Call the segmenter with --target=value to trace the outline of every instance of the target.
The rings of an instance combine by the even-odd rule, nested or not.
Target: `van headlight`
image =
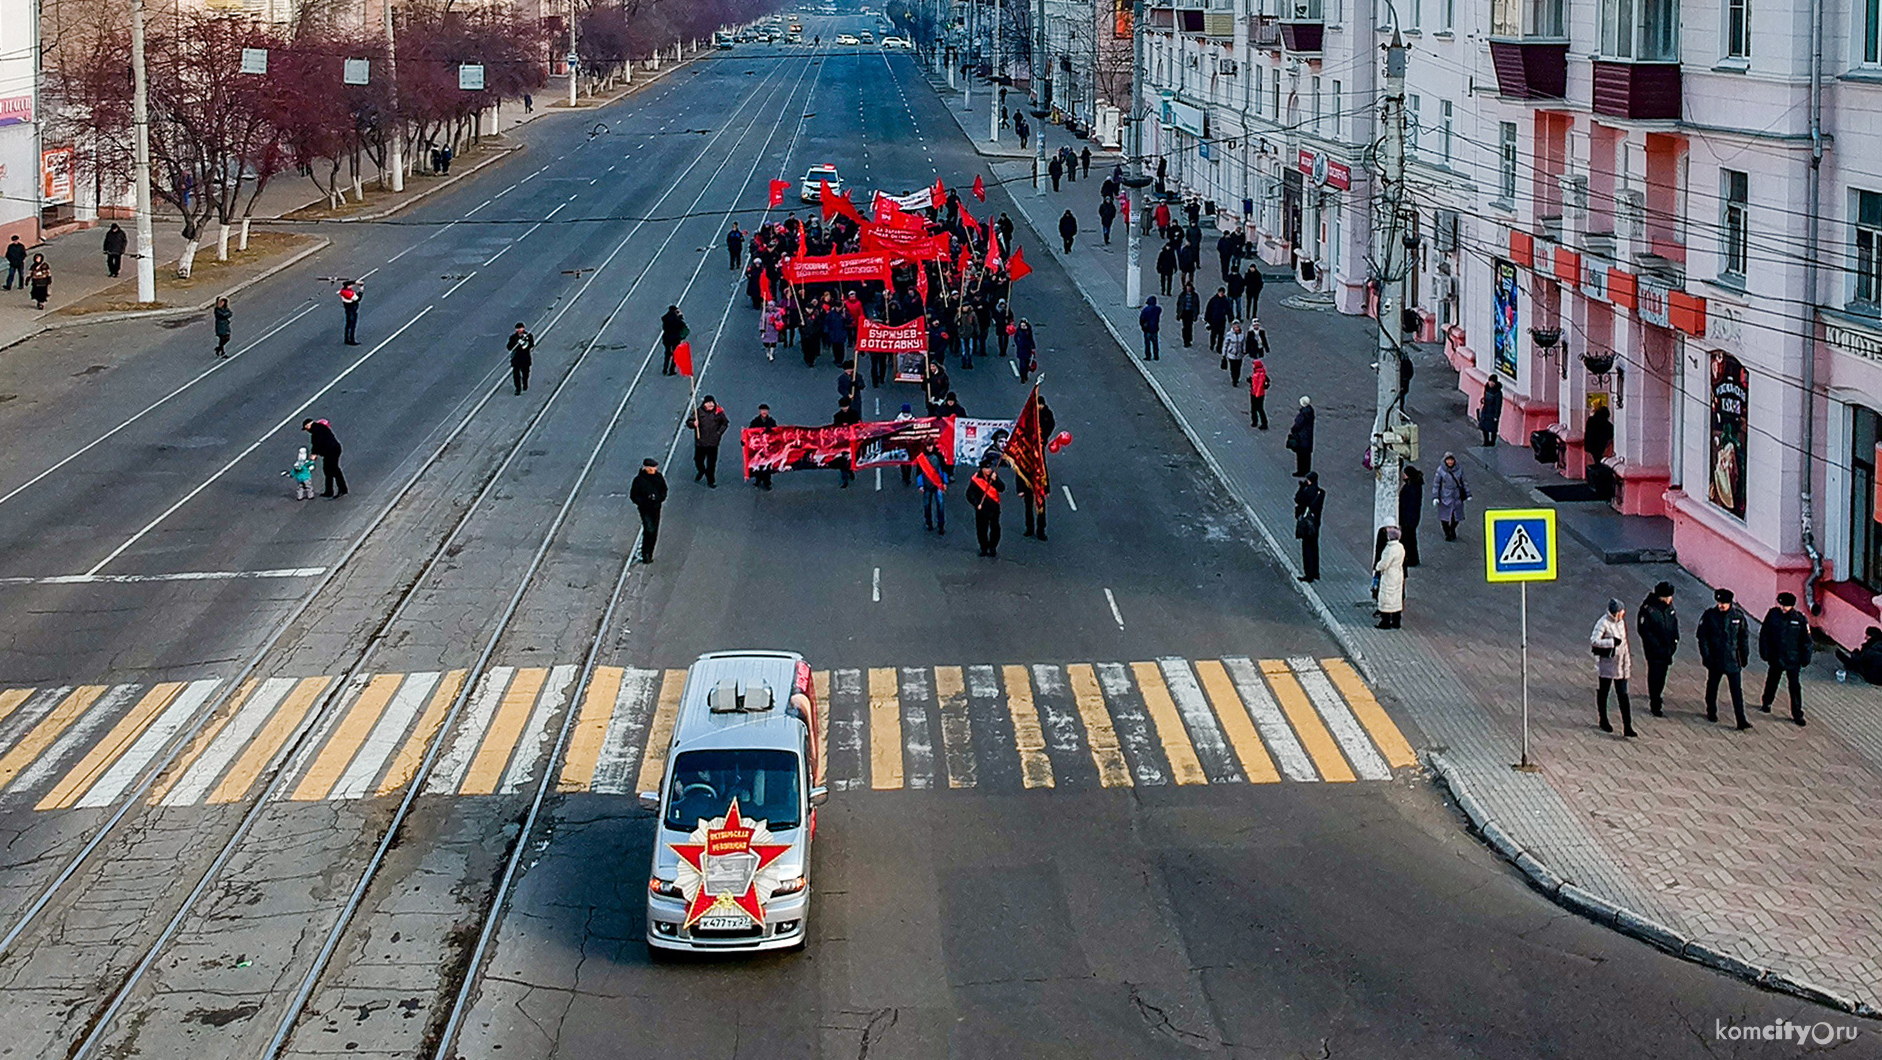
[[[657,877],[651,877],[648,886],[649,892],[656,896],[670,898],[684,898],[684,893],[672,880],[668,880]]]
[[[806,875],[784,880],[772,891],[772,897],[788,896],[802,891],[808,886],[808,879]]]

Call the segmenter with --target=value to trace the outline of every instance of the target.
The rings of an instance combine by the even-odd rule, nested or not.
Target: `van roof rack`
[[[707,700],[710,711],[715,714],[730,713],[747,713],[769,711],[774,707],[774,693],[768,682],[761,682],[755,688],[727,677],[707,692]]]

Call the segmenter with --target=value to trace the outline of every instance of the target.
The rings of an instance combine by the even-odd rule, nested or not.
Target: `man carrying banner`
[[[757,414],[748,425],[748,429],[767,430],[778,428],[778,423],[772,415],[768,404],[761,403],[758,407]],[[774,472],[770,468],[753,471],[751,476],[755,487],[767,491],[772,489],[772,476]]]
[[[1035,385],[1015,422],[1012,433],[1006,441],[1002,458],[1014,469],[1017,485],[1024,498],[1026,519],[1026,536],[1046,540],[1046,521],[1045,504],[1049,486],[1045,457],[1045,438],[1055,424],[1055,420]]]

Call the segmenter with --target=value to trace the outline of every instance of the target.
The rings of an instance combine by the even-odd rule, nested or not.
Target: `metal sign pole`
[[[1536,768],[1530,761],[1529,751],[1530,737],[1529,712],[1529,679],[1527,623],[1527,582],[1520,582],[1520,607],[1522,732],[1521,760],[1516,768],[1521,771],[1532,771]]]

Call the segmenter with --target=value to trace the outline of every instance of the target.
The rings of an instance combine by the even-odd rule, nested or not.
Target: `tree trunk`
[[[220,262],[226,262],[228,258],[228,250],[230,231],[230,225],[225,221],[218,223],[217,251],[216,260]]]
[[[250,225],[250,218],[245,216],[242,220],[240,231],[238,250],[245,253],[249,247]]]
[[[176,274],[179,279],[188,279],[192,275],[193,261],[200,244],[197,238],[191,237],[186,239],[184,247],[177,264]]]

